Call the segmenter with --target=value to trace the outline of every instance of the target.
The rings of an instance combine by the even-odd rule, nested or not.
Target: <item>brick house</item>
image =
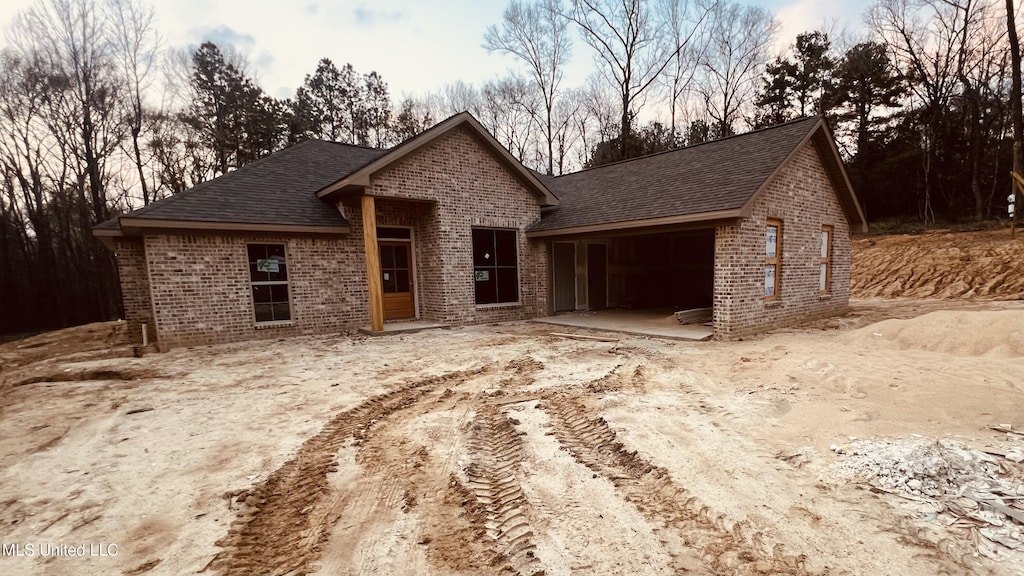
[[[140,324],[162,348],[294,335],[339,332],[365,326],[380,332],[385,322],[420,319],[455,325],[527,319],[564,311],[617,307],[712,308],[715,335],[726,339],[844,310],[849,302],[850,232],[867,227],[826,123],[820,118],[804,119],[734,137],[552,178],[527,170],[470,115],[463,112],[388,151],[314,140],[303,142],[196,187],[98,225],[93,232],[116,253],[129,332],[141,338]]]

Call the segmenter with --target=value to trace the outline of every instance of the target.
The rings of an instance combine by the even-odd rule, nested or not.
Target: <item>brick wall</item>
[[[125,320],[128,324],[128,334],[131,342],[142,344],[141,323],[147,323],[148,338],[155,343],[156,335],[153,319],[145,254],[142,238],[114,238],[114,248],[122,292]]]
[[[122,240],[121,265],[127,314],[134,323],[155,317],[156,335],[162,348],[350,330],[368,324],[369,318],[360,199],[348,197],[337,204],[352,225],[349,235],[324,237],[167,234],[146,236],[143,240]],[[455,324],[507,321],[548,314],[548,254],[543,241],[527,241],[524,228],[541,217],[536,200],[467,130],[456,130],[376,176],[367,192],[377,197],[377,225],[412,227],[415,252],[417,299],[420,318]],[[513,305],[479,307],[475,305],[471,231],[474,226],[518,229],[519,235],[520,303]],[[292,319],[286,325],[255,326],[246,247],[249,242],[286,244]]]
[[[715,336],[719,338],[733,338],[809,319],[842,313],[848,307],[850,276],[850,234],[848,222],[814,147],[809,142],[784,166],[754,203],[751,216],[733,224],[717,227],[715,242],[714,303]],[[780,299],[771,302],[764,300],[765,227],[767,218],[782,219],[783,225]],[[832,244],[832,270],[830,294],[823,296],[819,293],[819,261],[820,233],[823,225],[834,225]]]
[[[547,262],[548,253],[542,241],[526,240],[525,228],[540,218],[540,208],[535,197],[495,159],[467,129],[460,128],[375,176],[367,190],[368,195],[428,202],[432,213],[416,229],[416,235],[421,317],[453,324],[485,323],[528,318],[548,314]],[[520,301],[517,305],[476,306],[475,301],[471,234],[473,227],[509,228],[518,230],[520,291]],[[378,224],[384,215],[378,214]],[[380,200],[386,207],[388,200]]]
[[[173,235],[146,236],[145,245],[160,347],[164,348],[306,334],[330,333],[351,329],[363,324],[368,316],[362,237],[351,235],[344,237],[320,237]],[[279,243],[286,245],[292,320],[287,324],[256,328],[255,324],[246,246],[248,242]]]

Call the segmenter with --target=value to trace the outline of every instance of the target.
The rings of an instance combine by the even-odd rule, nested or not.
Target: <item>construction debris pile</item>
[[[920,515],[917,520],[931,528],[960,531],[977,545],[977,552],[1002,564],[1024,571],[1024,471],[1019,461],[1024,460],[1024,439],[1014,439],[1009,449],[986,453],[949,440],[915,439],[893,441],[854,441],[846,445],[831,447],[841,457],[828,468],[825,474],[833,479],[867,483],[877,491],[897,495]]]

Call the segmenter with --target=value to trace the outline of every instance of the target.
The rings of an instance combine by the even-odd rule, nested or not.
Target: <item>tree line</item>
[[[854,183],[871,220],[892,219],[929,223],[999,216],[1013,158],[1013,72],[1020,69],[1011,0],[928,0],[878,0],[865,15],[870,37],[857,39],[831,29],[801,33],[784,53],[774,53],[779,25],[769,10],[725,0],[511,0],[499,20],[482,33],[482,50],[512,56],[513,68],[478,86],[458,81],[431,93],[394,100],[383,77],[323,58],[287,99],[264,92],[245,58],[230,46],[207,42],[192,48],[163,48],[153,8],[143,0],[44,0],[17,16],[0,57],[0,302],[4,303],[0,333],[68,325],[117,316],[121,307],[114,257],[90,233],[95,223],[182,191],[304,139],[317,138],[372,147],[392,147],[453,114],[469,109],[521,162],[550,176],[708,140],[815,114],[825,114],[837,134]],[[564,72],[575,49],[573,38],[579,38],[595,63],[591,77],[581,86],[565,86]]]

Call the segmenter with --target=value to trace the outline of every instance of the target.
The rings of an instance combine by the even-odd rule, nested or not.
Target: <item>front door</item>
[[[390,320],[415,318],[415,306],[413,282],[414,275],[413,271],[410,242],[390,241],[379,241],[382,277],[384,320]]]

